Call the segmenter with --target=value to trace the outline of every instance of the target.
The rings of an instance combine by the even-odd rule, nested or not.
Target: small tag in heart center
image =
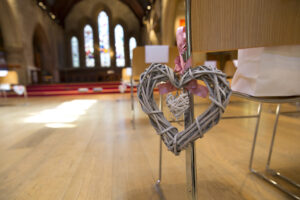
[[[166,103],[171,113],[175,116],[176,120],[189,108],[189,97],[187,93],[183,93],[178,96],[174,97],[172,94],[168,94],[166,99]]]

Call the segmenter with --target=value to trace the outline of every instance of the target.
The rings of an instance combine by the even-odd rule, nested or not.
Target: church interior
[[[300,0],[290,0],[104,0],[0,0],[0,200],[39,200],[44,199],[89,200],[150,199],[199,200],[203,199],[270,200],[300,199],[300,25]]]

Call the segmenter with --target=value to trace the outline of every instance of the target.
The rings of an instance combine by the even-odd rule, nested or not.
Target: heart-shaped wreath
[[[204,136],[202,135],[219,122],[220,118],[226,107],[229,101],[229,98],[231,94],[231,89],[224,73],[214,67],[206,66],[199,66],[194,68],[190,68],[184,72],[180,78],[175,75],[172,69],[165,65],[159,64],[152,64],[145,72],[141,74],[137,95],[143,111],[147,114],[153,126],[158,134],[162,136],[162,140],[170,151],[177,155],[191,142]],[[185,88],[191,80],[201,80],[205,83],[209,93],[209,97],[212,102],[206,111],[197,117],[193,123],[182,131],[178,133],[178,129],[172,125],[165,117],[162,111],[158,109],[158,107],[154,99],[153,91],[157,84],[164,82],[169,82],[178,89]]]

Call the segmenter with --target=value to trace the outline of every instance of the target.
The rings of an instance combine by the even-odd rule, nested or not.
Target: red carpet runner
[[[118,82],[98,82],[94,83],[79,83],[57,84],[51,84],[31,85],[27,86],[27,92],[29,97],[38,96],[55,96],[76,95],[80,95],[101,94],[107,94],[120,93],[119,86],[122,83]],[[10,97],[14,97],[19,96],[13,92],[9,92],[8,96]],[[127,87],[124,93],[130,93],[130,86],[127,86]],[[136,92],[136,87],[134,87],[134,92]]]

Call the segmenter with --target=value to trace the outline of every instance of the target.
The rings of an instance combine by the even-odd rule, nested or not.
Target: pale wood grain
[[[231,50],[238,49],[255,47],[300,44],[300,0],[212,0],[191,0],[191,17],[192,49],[194,52],[201,51],[207,52]]]
[[[131,127],[130,95],[102,95],[65,97],[29,98],[29,105],[24,106],[19,98],[8,100],[16,106],[0,106],[0,200],[25,200],[64,199],[68,200],[137,199],[160,199],[154,189],[154,184],[157,178],[158,162],[158,145],[159,139],[144,113],[137,106],[136,115],[136,131]],[[281,200],[289,198],[268,184],[249,173],[248,168],[248,163],[255,122],[253,119],[239,119],[237,120],[223,120],[201,139],[196,141],[198,192],[199,199],[242,199]],[[299,114],[294,116],[281,115],[279,121],[278,134],[276,138],[274,153],[271,166],[279,169],[285,174],[300,182],[300,160],[299,133],[300,127]],[[53,109],[65,102],[69,102],[75,99],[98,100],[73,123],[77,127],[69,128],[47,128],[45,123],[29,123],[24,121],[27,117],[48,109]],[[185,182],[185,160],[184,153],[177,157],[163,148],[163,171],[162,186],[166,199],[186,199]],[[255,158],[255,168],[263,169],[267,155],[274,119],[275,105],[265,105],[263,109],[262,120]],[[256,112],[257,104],[244,101],[233,97],[225,115],[244,114],[252,114]],[[195,98],[195,113],[201,113],[210,103],[206,100]],[[286,104],[282,106],[282,111],[288,111],[297,109],[294,105]],[[167,113],[166,106],[164,110]]]

